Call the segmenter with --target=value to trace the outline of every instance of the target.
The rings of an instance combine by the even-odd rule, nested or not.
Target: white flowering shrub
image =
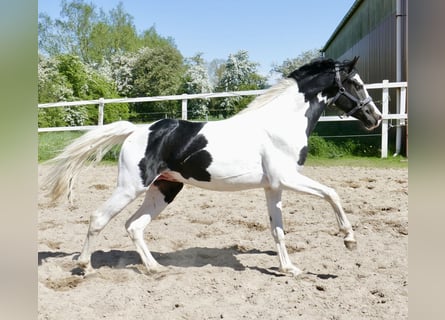
[[[79,106],[81,107],[66,107],[64,110],[63,118],[67,125],[70,126],[82,126],[86,124],[86,120],[88,119],[88,114],[87,110],[83,107]]]
[[[242,50],[234,54],[230,54],[226,62],[222,67],[222,72],[216,88],[217,91],[236,91],[262,89],[266,86],[266,79],[257,73],[257,69],[258,63],[249,61],[248,51]],[[213,106],[214,111],[216,116],[225,118],[234,114],[246,107],[253,97],[235,97],[231,98],[215,99],[218,104]]]
[[[208,93],[214,91],[208,74],[208,69],[204,61],[201,56],[203,54],[199,53],[193,57],[186,60],[187,69],[184,76],[184,92],[189,94]],[[188,101],[188,117],[196,119],[202,119],[206,117],[209,113],[208,108],[210,101],[206,99],[193,99]]]
[[[49,58],[39,55],[38,76],[38,99],[39,103],[64,101],[87,100],[103,98],[115,98],[119,97],[114,84],[106,72],[108,66],[104,65],[99,67],[85,64],[81,61],[79,57],[71,55],[60,55],[55,58]],[[97,124],[98,120],[98,107],[94,105],[89,106],[85,106],[49,108],[39,109],[38,114],[38,121],[39,127],[69,126]],[[129,113],[128,104],[122,103],[120,104],[107,105],[104,111],[104,122],[107,123],[122,119],[128,119]]]
[[[132,71],[137,60],[137,54],[129,52],[124,54],[117,54],[113,56],[107,66],[109,70],[107,74],[114,83],[119,94],[121,96],[127,97],[130,96],[133,89],[133,84],[134,80],[133,78]]]

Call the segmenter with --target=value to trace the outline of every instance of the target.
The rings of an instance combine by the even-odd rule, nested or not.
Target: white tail
[[[72,190],[75,179],[87,160],[91,163],[100,161],[105,153],[110,150],[113,146],[121,144],[136,128],[135,125],[127,121],[118,121],[98,128],[90,131],[75,140],[69,145],[65,147],[62,153],[47,162],[52,165],[45,179],[44,184],[47,189],[47,193],[51,196],[51,200],[55,201],[61,197],[66,195],[71,202],[73,197]]]

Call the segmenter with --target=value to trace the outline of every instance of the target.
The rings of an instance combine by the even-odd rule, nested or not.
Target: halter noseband
[[[369,96],[364,99],[365,100],[360,100],[348,92],[346,90],[344,87],[340,77],[340,69],[339,65],[335,65],[335,80],[339,88],[337,93],[334,97],[329,104],[330,105],[334,104],[338,99],[341,95],[343,95],[350,99],[352,101],[356,103],[356,106],[348,112],[347,111],[346,116],[350,116],[365,106],[372,101],[372,98]],[[348,75],[347,79],[348,77],[349,79],[349,73]]]

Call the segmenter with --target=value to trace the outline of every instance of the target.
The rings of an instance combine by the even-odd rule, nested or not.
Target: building
[[[323,56],[337,60],[349,60],[356,56],[360,56],[357,66],[364,83],[378,83],[386,79],[392,82],[407,81],[407,38],[408,0],[356,0],[325,44],[321,51]],[[406,154],[406,126],[397,126],[398,122],[394,121],[389,130],[389,147],[397,153]],[[398,109],[398,97],[394,89],[390,89],[390,96],[389,113],[396,113]],[[381,90],[376,90],[369,91],[379,108],[381,106]],[[368,133],[369,137],[377,135],[381,128],[377,128],[374,133]],[[346,126],[345,130],[356,130],[353,124]],[[321,132],[329,129],[327,125],[323,128],[321,123]]]

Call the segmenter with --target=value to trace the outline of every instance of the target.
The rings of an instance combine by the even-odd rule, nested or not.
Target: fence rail
[[[230,92],[174,95],[166,96],[106,99],[102,98],[94,100],[48,103],[38,104],[38,108],[65,107],[92,105],[98,105],[98,124],[89,126],[52,127],[44,128],[38,128],[38,132],[75,131],[91,130],[99,126],[103,125],[104,110],[105,104],[129,103],[180,100],[182,101],[181,110],[181,118],[187,121],[187,101],[193,99],[206,99],[226,97],[234,97],[258,95],[263,94],[267,90],[254,90]],[[382,128],[381,151],[381,157],[385,159],[388,155],[388,138],[389,120],[397,120],[396,131],[396,154],[400,152],[401,136],[401,126],[405,125],[408,117],[406,110],[406,98],[407,82],[390,82],[384,79],[382,83],[365,84],[365,89],[382,89]],[[389,114],[389,88],[397,88],[397,113],[393,114]],[[357,119],[351,117],[343,118],[336,116],[322,116],[319,121],[357,121]]]

